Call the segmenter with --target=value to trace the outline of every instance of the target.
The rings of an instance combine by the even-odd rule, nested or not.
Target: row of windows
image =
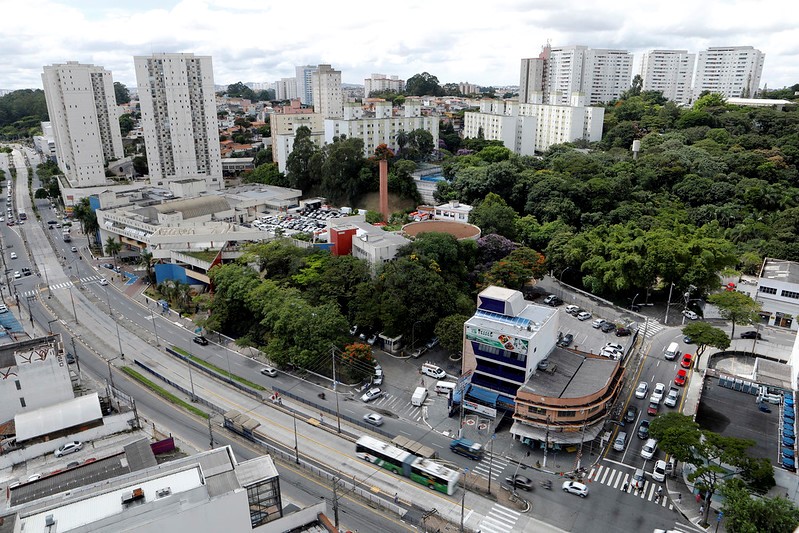
[[[795,299],[799,299],[799,292],[786,290],[780,290],[780,296]],[[777,294],[777,289],[773,287],[760,286],[758,290],[761,293],[775,295]]]

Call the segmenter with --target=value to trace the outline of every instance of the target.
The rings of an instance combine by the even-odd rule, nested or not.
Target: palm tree
[[[398,148],[398,152],[402,152],[404,148],[408,143],[408,134],[404,130],[400,130],[396,136],[396,140]]]
[[[153,272],[153,254],[145,249],[140,252],[140,260],[142,265],[145,266],[146,274],[148,281],[152,283],[154,279]]]
[[[82,198],[79,202],[74,205],[73,217],[79,221],[81,225],[81,229],[86,236],[90,248],[92,244],[91,235],[95,235],[95,244],[96,242],[96,234],[99,229],[99,225],[97,221],[96,213],[92,210],[89,202],[89,198]]]
[[[113,237],[108,237],[105,246],[105,251],[106,255],[111,255],[114,260],[115,267],[117,267],[117,257],[122,248],[121,242],[115,240]]]

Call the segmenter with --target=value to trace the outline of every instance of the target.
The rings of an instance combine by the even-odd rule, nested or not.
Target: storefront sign
[[[526,354],[528,352],[529,342],[528,340],[513,337],[506,334],[502,334],[489,330],[472,326],[466,326],[466,339],[497,348],[518,353]]]
[[[495,408],[488,407],[474,402],[472,401],[466,400],[462,403],[464,408],[493,418],[496,417],[497,412]]]

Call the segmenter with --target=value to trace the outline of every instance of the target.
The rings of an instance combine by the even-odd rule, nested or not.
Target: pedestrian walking
[[[628,484],[629,483],[625,482],[622,487],[622,490],[625,492],[627,492],[628,488]]]
[[[700,515],[704,515],[704,505],[700,505],[699,513]]]
[[[677,502],[681,504],[681,493],[678,493],[677,496]]]
[[[320,423],[324,423],[323,413],[320,412]]]
[[[663,490],[662,486],[659,486],[657,490],[657,494],[659,497],[662,496]]]

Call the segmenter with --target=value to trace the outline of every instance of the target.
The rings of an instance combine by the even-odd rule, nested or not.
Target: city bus
[[[422,458],[402,449],[369,436],[362,436],[356,443],[356,455],[360,458],[433,489],[450,495],[454,493],[460,474],[430,459]]]

